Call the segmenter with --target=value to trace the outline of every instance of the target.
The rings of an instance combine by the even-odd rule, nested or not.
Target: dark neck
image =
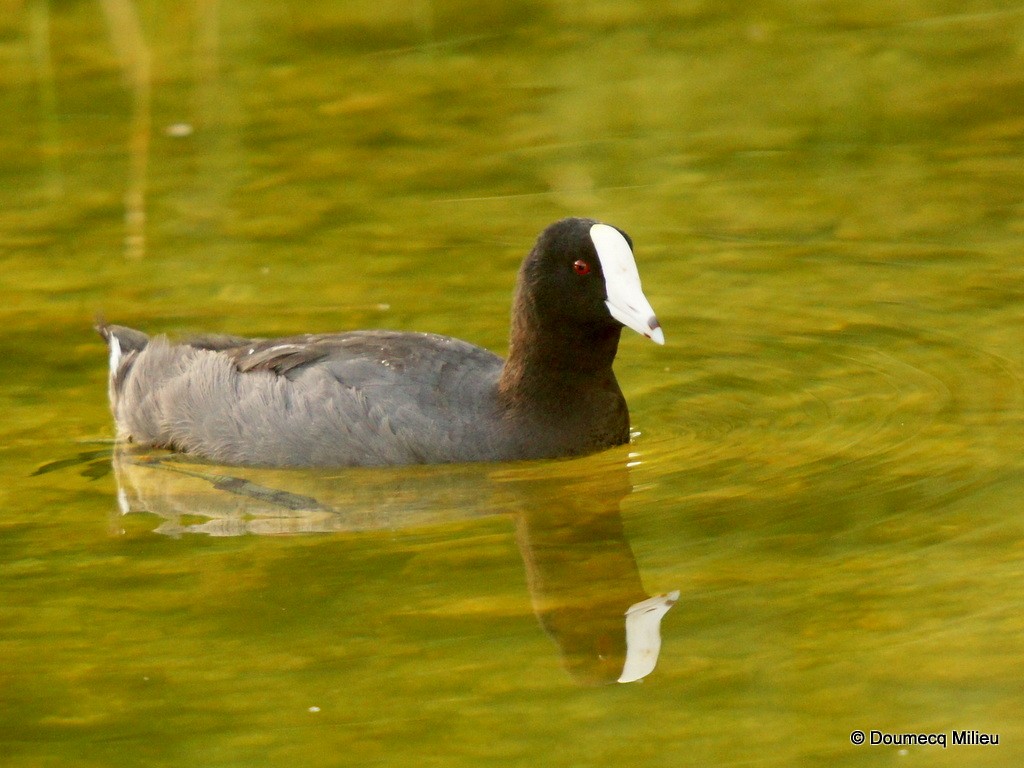
[[[565,404],[566,399],[590,389],[619,390],[612,369],[622,328],[612,324],[585,326],[570,322],[560,323],[536,311],[529,300],[517,295],[513,309],[509,350],[499,383],[499,391],[508,404],[539,404],[548,400]]]

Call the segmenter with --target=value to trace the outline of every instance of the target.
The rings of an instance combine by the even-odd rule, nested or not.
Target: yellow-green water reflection
[[[1022,317],[1024,9],[1011,3],[492,3],[186,4],[6,2],[0,22],[0,265],[4,287],[0,309],[0,752],[6,765],[877,765],[1015,765],[1024,757],[1022,615]],[[502,352],[514,269],[540,227],[570,213],[606,218],[632,234],[646,291],[666,329],[665,349],[625,337],[617,367],[638,435],[630,448],[573,462],[336,473],[256,473],[253,482],[331,507],[317,519],[252,511],[252,497],[159,467],[114,468],[93,441],[109,437],[103,345],[89,328],[95,314],[155,331],[270,334],[380,326],[452,334]],[[596,608],[679,589],[680,600],[664,618],[659,664],[643,682],[613,686],[597,658],[619,658]],[[852,746],[854,728],[901,733],[976,729],[1002,737],[997,747]]]

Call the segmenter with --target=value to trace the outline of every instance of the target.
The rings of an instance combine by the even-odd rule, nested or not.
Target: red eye
[[[581,275],[585,275],[589,273],[591,268],[588,262],[584,260],[580,259],[574,262],[573,267],[576,274]]]

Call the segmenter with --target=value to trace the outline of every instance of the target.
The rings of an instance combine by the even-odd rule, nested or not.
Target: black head
[[[530,322],[553,330],[577,328],[584,333],[601,333],[603,329],[618,329],[624,325],[663,344],[663,337],[653,311],[642,292],[632,252],[632,239],[620,229],[585,218],[567,218],[550,225],[540,235],[520,270],[517,305],[526,304],[513,310],[531,314]]]

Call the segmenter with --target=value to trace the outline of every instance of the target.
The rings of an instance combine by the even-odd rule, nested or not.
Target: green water
[[[10,766],[1019,765],[1024,758],[1024,608],[1022,258],[1024,234],[1024,7],[1014,3],[534,2],[100,3],[0,1],[0,474],[0,762]],[[503,353],[514,270],[539,229],[571,214],[601,217],[632,234],[644,287],[666,331],[667,347],[625,335],[616,366],[637,433],[631,446],[570,462],[320,473],[239,471],[111,453],[104,347],[90,327],[96,314],[153,331],[273,334],[380,327],[448,333]],[[642,682],[613,685],[622,654],[611,638],[631,602],[677,589],[681,598],[662,621],[659,663]],[[999,746],[852,746],[851,730],[947,734],[967,728],[1000,735]]]

